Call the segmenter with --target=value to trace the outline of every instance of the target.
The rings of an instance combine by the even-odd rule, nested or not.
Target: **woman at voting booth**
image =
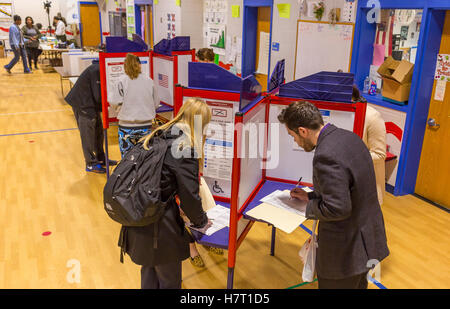
[[[146,289],[156,289],[181,288],[182,260],[189,258],[189,247],[190,237],[185,228],[185,224],[180,215],[180,209],[176,203],[175,194],[179,197],[181,208],[195,228],[202,228],[207,229],[211,224],[202,208],[202,200],[199,195],[199,171],[204,159],[203,146],[205,140],[203,133],[211,118],[211,111],[209,107],[204,101],[197,99],[188,99],[184,104],[175,118],[157,129],[143,139],[144,148],[148,148],[150,140],[157,134],[167,141],[168,147],[163,163],[161,179],[161,195],[163,200],[167,201],[168,205],[161,219],[155,223],[142,227],[122,227],[119,244],[123,251],[129,255],[134,263],[141,265],[141,288]],[[201,119],[201,132],[197,126],[197,131],[195,126]]]
[[[151,133],[152,123],[156,115],[156,104],[155,104],[153,80],[149,77],[142,73],[141,63],[138,56],[132,54],[128,54],[124,64],[125,74],[119,79],[117,95],[110,104],[120,106],[120,111],[117,118],[119,119],[119,143],[122,159],[126,152],[139,142],[141,138]]]

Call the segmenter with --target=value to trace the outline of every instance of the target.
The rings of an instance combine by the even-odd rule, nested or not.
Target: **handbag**
[[[316,231],[315,233],[318,220],[314,220],[312,230],[312,234],[305,242],[299,252],[299,255],[304,265],[302,273],[302,278],[304,282],[313,282],[315,275],[316,252],[318,245]]]
[[[203,177],[200,177],[199,195],[200,195],[202,202],[202,207],[205,212],[212,208],[216,206],[216,204],[212,194],[206,182]]]

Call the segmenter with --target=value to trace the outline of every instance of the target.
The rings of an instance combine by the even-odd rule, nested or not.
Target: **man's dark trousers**
[[[92,166],[98,164],[103,164],[105,161],[105,155],[103,147],[104,135],[103,127],[101,118],[100,113],[91,114],[80,111],[73,109],[73,110],[77,123],[80,133],[83,151],[87,167],[88,166]]]

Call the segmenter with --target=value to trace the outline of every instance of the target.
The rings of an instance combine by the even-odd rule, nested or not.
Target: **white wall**
[[[167,35],[168,31],[167,26],[167,14],[175,14],[175,25],[176,29],[175,34],[180,37],[181,33],[181,7],[176,5],[175,1],[167,0],[161,0],[157,2],[159,3],[153,5],[154,13],[153,17],[154,21],[154,41],[155,45],[163,39],[167,39]]]
[[[181,3],[181,36],[190,36],[190,40],[191,48],[195,48],[197,50],[203,47],[203,35],[202,37],[203,27],[202,23],[203,15],[203,0],[183,0]]]
[[[24,25],[26,16],[30,16],[34,19],[35,24],[40,23],[43,25],[43,29],[47,29],[49,25],[48,22],[48,17],[43,5],[43,0],[13,0],[15,13],[16,14],[22,17],[22,25]],[[65,5],[66,0],[51,0],[52,4],[50,11],[50,23],[53,23],[53,18],[59,12],[63,13],[61,9]]]
[[[282,59],[285,59],[285,74],[286,82],[291,82],[294,78],[294,70],[296,53],[297,35],[297,23],[298,19],[307,20],[316,20],[316,17],[309,17],[302,13],[300,13],[300,2],[297,0],[274,0],[272,30],[272,43],[276,42],[280,44],[279,51],[271,50],[271,65],[270,72],[272,72],[277,62]],[[342,9],[345,3],[345,0],[329,0],[325,2],[325,12],[322,19],[323,22],[328,22],[329,20],[328,16],[331,9],[336,7],[341,9],[341,19],[343,14]],[[291,5],[290,18],[291,19],[281,18],[278,11],[277,4],[287,3]],[[306,6],[311,5],[312,2],[316,2],[318,0],[305,0]],[[356,12],[357,0],[355,0],[354,7]],[[311,59],[311,61],[320,61],[320,59]],[[352,22],[355,22],[354,17]]]

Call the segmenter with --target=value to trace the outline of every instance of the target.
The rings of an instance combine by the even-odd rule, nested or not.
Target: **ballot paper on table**
[[[212,222],[212,224],[206,231],[200,228],[195,228],[189,225],[190,228],[194,230],[198,231],[209,236],[222,229],[228,226],[229,226],[230,214],[230,209],[219,205],[216,205],[216,206],[208,210],[206,213],[208,217]]]
[[[286,210],[266,203],[263,203],[248,211],[246,215],[256,219],[264,221],[269,223],[273,225],[277,228],[287,233],[291,233],[301,224],[307,219],[304,216],[296,214]]]
[[[295,198],[291,199],[290,192],[289,190],[280,191],[282,190],[275,190],[272,194],[268,195],[260,201],[288,211],[297,214],[301,216],[305,216],[307,202],[296,199]]]

